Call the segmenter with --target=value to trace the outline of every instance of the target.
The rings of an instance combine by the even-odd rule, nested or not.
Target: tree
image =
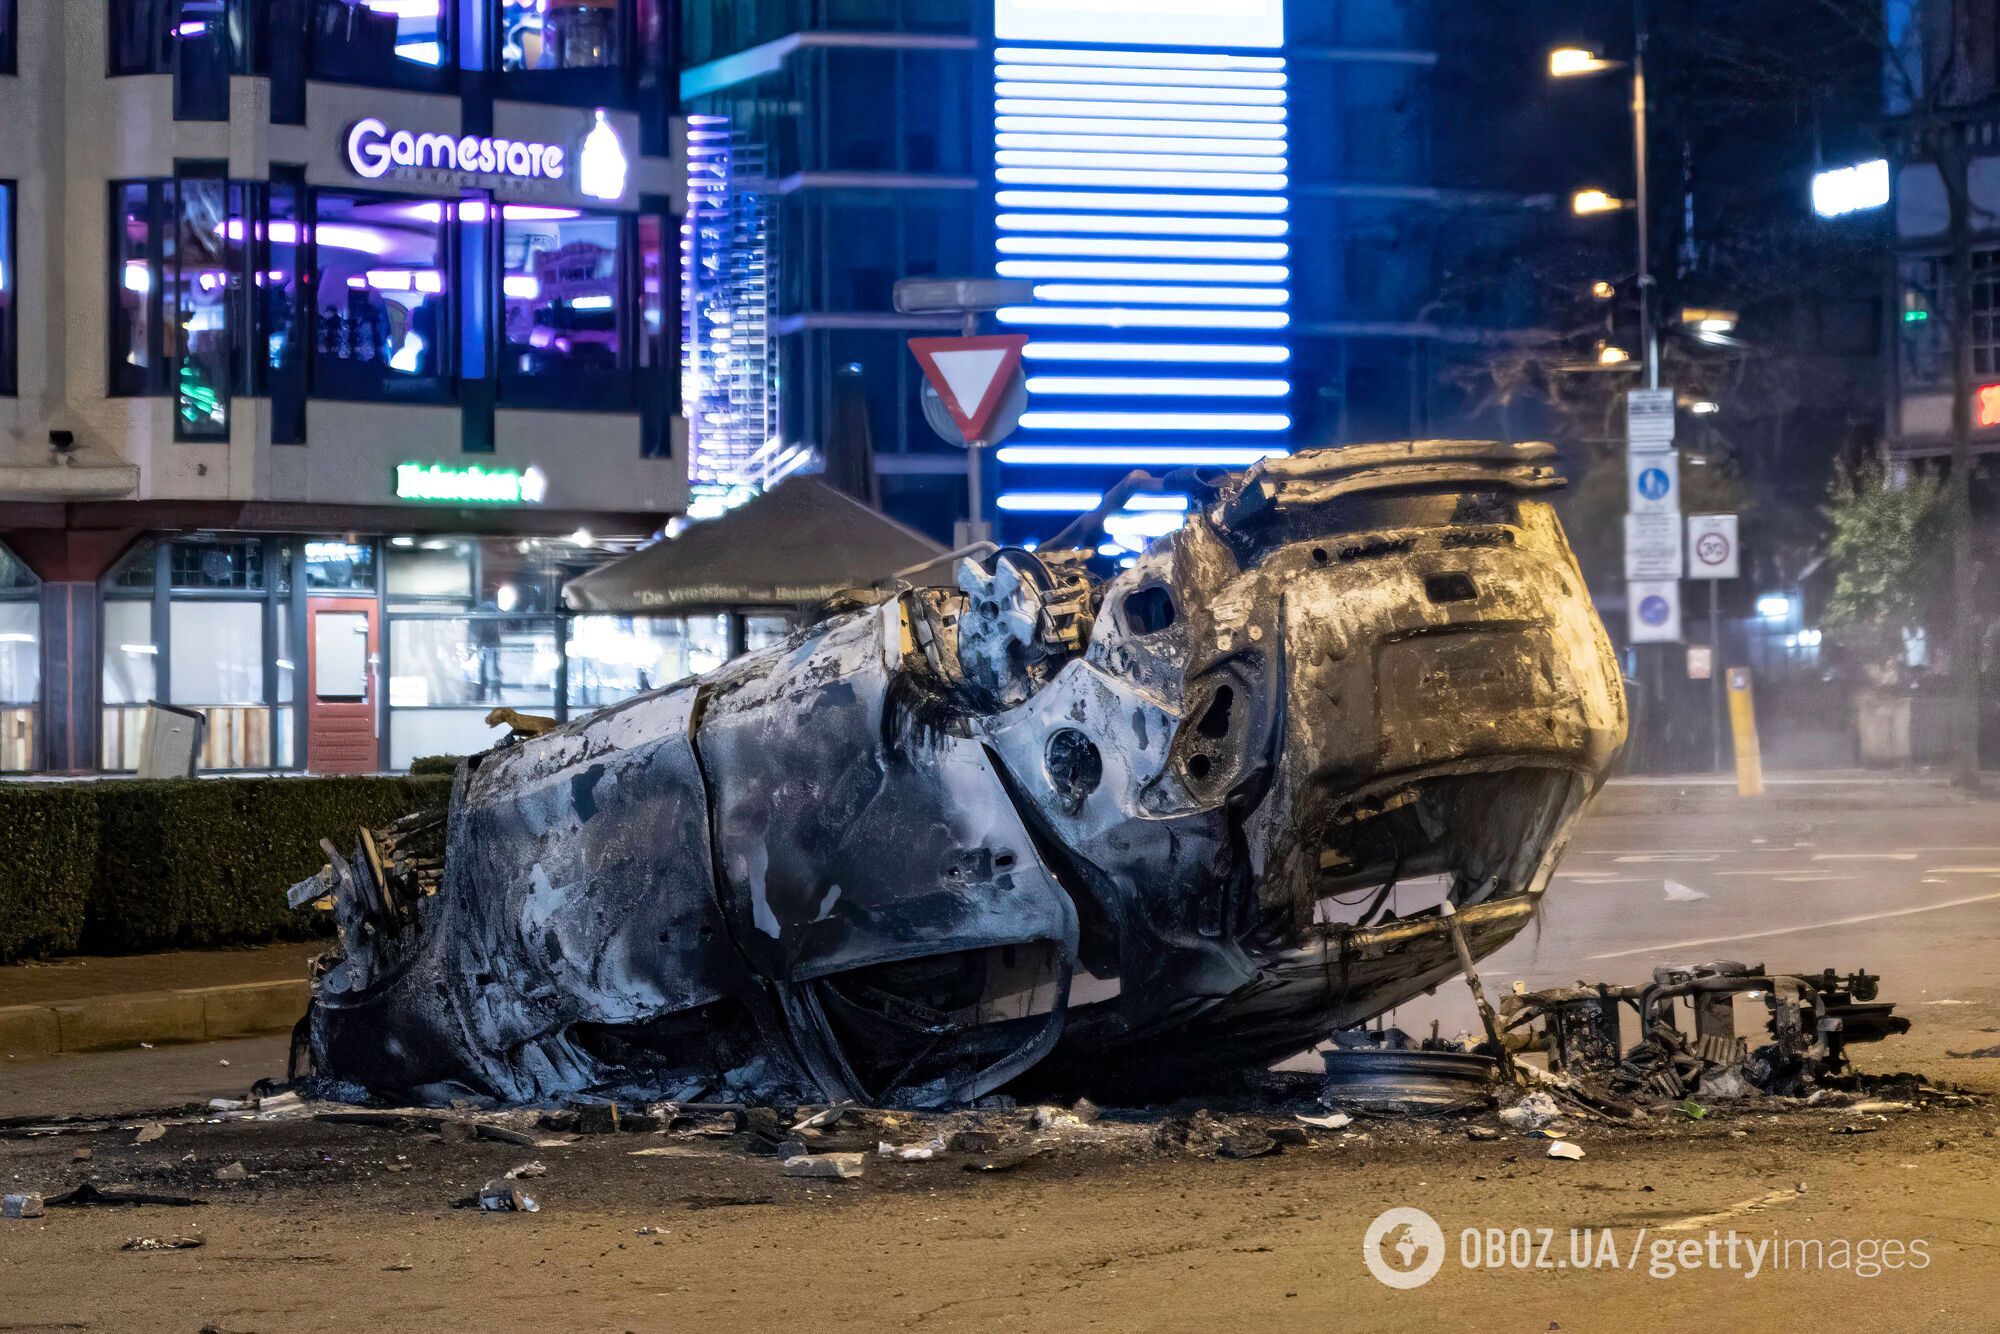
[[[1836,582],[1824,619],[1838,654],[1851,660],[1873,686],[1894,686],[1908,680],[1905,632],[1934,626],[1946,588],[1945,561],[1950,545],[1942,528],[1942,489],[1935,478],[1916,476],[1895,485],[1878,462],[1840,470],[1825,512],[1832,531],[1829,553],[1836,567]]]

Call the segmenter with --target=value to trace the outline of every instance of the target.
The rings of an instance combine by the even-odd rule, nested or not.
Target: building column
[[[100,699],[102,675],[100,579],[143,533],[137,530],[75,531],[65,529],[18,531],[4,535],[7,545],[42,581],[40,608],[40,698],[36,730],[37,769],[45,772],[72,773],[96,771],[100,766]]]

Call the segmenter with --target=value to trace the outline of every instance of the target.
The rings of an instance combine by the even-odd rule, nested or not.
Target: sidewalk
[[[109,957],[82,956],[0,967],[0,1055],[19,1059],[73,1052],[120,1049],[146,1043],[201,1041],[289,1030],[304,1013],[308,997],[307,959],[329,947],[324,940],[247,948]]]
[[[1669,814],[1721,803],[1755,803],[1772,810],[1911,809],[2000,801],[2000,772],[1983,774],[1984,792],[1974,796],[1954,789],[1947,774],[1934,771],[1825,770],[1765,774],[1763,796],[1748,798],[1738,796],[1734,774],[1642,775],[1611,778],[1590,809],[1593,815],[1646,815]]]

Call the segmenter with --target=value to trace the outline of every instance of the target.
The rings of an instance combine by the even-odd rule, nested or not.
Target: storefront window
[[[0,771],[19,772],[35,768],[34,731],[40,682],[39,633],[40,619],[39,580],[10,552],[0,547]]]
[[[172,52],[179,0],[111,0],[109,18],[109,68],[113,75],[168,73],[172,67]]]
[[[318,78],[373,84],[433,88],[448,87],[452,70],[451,5],[443,0],[314,0],[311,23],[311,71]]]
[[[500,65],[504,71],[548,71],[614,68],[621,63],[622,19],[620,0],[500,0]]]
[[[322,191],[315,195],[318,313],[314,338],[315,392],[327,397],[369,399],[437,399],[447,390],[446,334],[450,326],[447,311],[444,230],[454,206],[443,201],[353,195]]]
[[[629,407],[629,401],[606,400],[606,391],[617,387],[624,361],[621,219],[618,215],[542,206],[507,205],[503,211],[502,253],[504,309],[503,397],[519,401],[524,397],[559,398],[571,406]]]
[[[0,395],[11,395],[17,391],[17,332],[14,293],[16,278],[16,258],[14,250],[15,187],[12,182],[0,181]],[[0,17],[0,26],[9,20]]]
[[[588,615],[574,617],[569,624],[568,702],[572,714],[599,709],[721,665],[727,654],[726,618],[633,617]]]
[[[262,344],[263,386],[271,401],[272,442],[279,445],[305,442],[306,365],[302,333],[305,297],[301,280],[300,220],[304,215],[304,186],[297,179],[278,179],[274,167],[274,178],[265,194],[267,222],[261,255],[254,261],[254,277],[261,308],[260,336]]]

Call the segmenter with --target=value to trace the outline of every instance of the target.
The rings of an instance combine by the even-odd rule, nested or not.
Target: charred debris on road
[[[462,763],[446,821],[370,832],[291,897],[331,907],[341,942],[320,960],[301,1048],[323,1089],[405,1103],[543,1104],[568,1098],[952,1108],[989,1096],[1169,1098],[1291,1055],[1394,1009],[1503,945],[1531,920],[1578,814],[1622,745],[1627,717],[1613,653],[1546,495],[1561,484],[1548,445],[1434,441],[1348,447],[1116,488],[1107,505],[1148,484],[1193,496],[1186,526],[1110,578],[1097,574],[1089,516],[1040,550],[978,551],[957,564],[951,588],[909,581],[852,595],[779,646]]]

